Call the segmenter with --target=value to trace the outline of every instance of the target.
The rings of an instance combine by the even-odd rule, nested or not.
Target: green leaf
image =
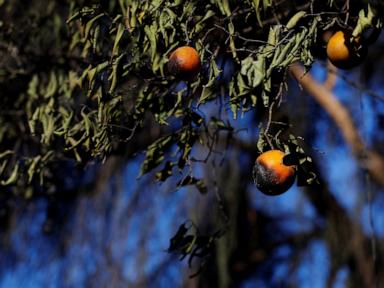
[[[49,98],[53,96],[57,91],[59,87],[58,86],[58,82],[55,73],[52,71],[51,70],[50,76],[50,80],[46,89],[44,97],[47,98]]]
[[[156,141],[150,145],[147,149],[146,153],[146,157],[141,166],[141,175],[147,173],[159,165],[164,159],[164,154],[167,148],[171,146],[172,144],[173,135],[169,135],[161,138]]]
[[[183,225],[180,225],[178,230],[174,236],[170,239],[170,244],[168,249],[168,252],[172,252],[177,250],[178,249],[182,246],[185,245],[185,241],[184,240],[187,233],[189,229],[187,228],[185,224],[181,224]]]
[[[259,55],[256,61],[250,56],[242,60],[240,73],[248,78],[247,79],[247,80],[250,85],[254,88],[260,85],[264,78],[265,72],[265,60],[263,56]]]
[[[90,84],[90,91],[92,86],[92,85],[94,81],[96,75],[101,72],[108,67],[109,64],[108,61],[105,61],[99,64],[98,64],[95,68],[89,69],[84,70],[87,72],[87,78]]]
[[[0,183],[3,186],[5,186],[13,184],[17,181],[18,177],[19,168],[19,164],[17,163],[14,167],[9,177],[5,180],[1,180]]]
[[[207,192],[207,188],[203,180],[201,179],[196,178],[190,175],[185,176],[182,180],[178,182],[177,187],[179,187],[179,188],[184,186],[193,185],[198,189],[201,194],[206,194]]]
[[[204,22],[209,19],[215,15],[215,12],[211,10],[208,10],[204,16],[198,23],[200,23]]]
[[[36,173],[37,173],[39,169],[38,164],[39,164],[41,159],[41,155],[39,155],[32,158],[32,159],[27,172],[28,178],[28,183],[31,183],[35,174]]]
[[[261,16],[260,12],[261,8],[260,4],[260,0],[253,0],[253,5],[255,9],[254,8],[256,15],[256,16],[258,23],[262,28],[263,25],[261,20]]]
[[[50,143],[51,137],[52,137],[55,125],[55,121],[52,115],[43,113],[41,113],[40,118],[43,128],[43,133],[41,136],[41,142],[47,145]]]
[[[164,181],[171,176],[172,176],[172,171],[173,167],[175,164],[169,161],[167,161],[164,166],[162,170],[156,173],[155,176],[157,181]]]
[[[95,7],[85,7],[78,11],[69,18],[66,22],[68,24],[87,15],[93,15],[96,9]]]
[[[105,16],[105,13],[100,13],[100,14],[94,17],[89,21],[87,23],[85,27],[84,38],[87,39],[89,38],[89,34],[93,26],[96,22],[96,21]]]
[[[198,180],[195,184],[196,188],[198,189],[201,194],[206,194],[208,191],[206,186],[203,180],[199,179],[201,180]]]
[[[271,1],[273,0],[263,0],[263,7],[265,12],[267,8],[270,7],[272,2]]]
[[[260,152],[263,152],[265,147],[268,145],[264,138],[264,128],[262,127],[260,127],[259,136],[256,146],[257,146],[257,150]]]
[[[38,90],[39,78],[37,74],[34,74],[30,82],[29,81],[28,90],[27,92],[29,96],[35,99],[38,98]]]
[[[0,154],[0,159],[4,158],[10,155],[13,155],[14,153],[15,152],[11,150],[7,150],[1,153]]]
[[[231,12],[228,0],[215,0],[216,4],[219,8],[222,14],[228,16],[228,18],[231,14]]]
[[[113,93],[113,92],[116,88],[119,75],[118,70],[120,66],[120,63],[124,56],[126,56],[125,52],[124,54],[123,52],[118,58],[114,59],[112,66],[112,72],[109,78],[110,81],[111,79],[111,84],[110,86],[109,93]]]
[[[359,17],[356,25],[352,33],[353,38],[354,37],[358,37],[366,30],[375,26],[374,23],[375,16],[370,5],[368,5],[367,14],[365,13],[364,9],[360,10],[359,15]],[[379,25],[378,24],[378,28],[381,28],[382,21],[378,21]]]
[[[304,11],[299,11],[292,17],[291,18],[286,25],[287,29],[291,29],[295,27],[300,20],[308,14]]]
[[[209,80],[207,84],[203,85],[202,93],[201,94],[199,100],[199,105],[205,103],[213,94],[213,92],[211,88],[213,87],[217,78],[222,71],[219,69],[214,58],[210,62],[210,67],[209,72],[210,70]]]
[[[228,24],[228,30],[230,35],[229,38],[230,41],[229,45],[234,59],[237,59],[237,52],[235,44],[234,37],[233,35],[235,35],[235,30],[234,26],[232,22],[231,22],[229,23]]]
[[[276,46],[278,44],[280,33],[280,29],[281,29],[279,25],[275,25],[270,27],[268,37],[268,41],[267,41],[270,46]]]
[[[156,36],[158,32],[157,29],[158,28],[155,22],[150,26],[146,25],[144,28],[145,33],[149,40],[150,44],[151,52],[151,57],[153,63],[157,53],[157,41]]]
[[[235,129],[228,123],[226,124],[223,120],[219,119],[218,119],[215,117],[211,117],[210,122],[210,124],[212,124],[218,128],[224,130],[232,131]]]
[[[118,28],[115,38],[114,45],[112,51],[112,56],[116,56],[118,52],[119,44],[119,43],[123,36],[126,31],[124,25],[120,24],[119,23]]]

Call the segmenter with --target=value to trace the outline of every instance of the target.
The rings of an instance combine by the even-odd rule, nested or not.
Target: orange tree
[[[251,0],[233,1],[167,0],[145,1],[126,0],[93,2],[81,1],[31,1],[27,4],[17,1],[2,2],[1,58],[0,171],[1,198],[19,197],[32,198],[40,195],[53,198],[63,189],[69,166],[80,174],[92,163],[103,163],[112,159],[127,159],[144,150],[145,156],[141,168],[142,174],[154,172],[157,181],[163,182],[171,177],[179,178],[176,188],[194,184],[202,194],[210,191],[204,180],[195,175],[191,165],[196,161],[207,162],[224,141],[228,144],[236,142],[236,129],[226,120],[228,116],[236,121],[247,113],[257,111],[258,136],[251,150],[254,158],[267,150],[276,149],[286,152],[285,165],[296,165],[297,185],[321,185],[308,151],[300,137],[291,131],[287,120],[273,121],[288,88],[288,72],[295,76],[300,85],[314,95],[336,122],[355,156],[379,185],[384,183],[382,172],[383,163],[379,154],[366,149],[364,142],[355,130],[344,108],[313,82],[307,73],[314,62],[326,58],[327,35],[341,29],[349,37],[344,37],[347,54],[341,61],[352,61],[341,68],[348,68],[363,57],[368,45],[374,42],[381,28],[380,3],[367,4],[360,1],[257,1]],[[186,225],[182,225],[171,241],[170,250],[191,257],[208,255],[210,245],[223,234],[221,228],[211,235],[190,235]],[[175,61],[174,51],[181,46],[191,46],[197,51],[200,62],[191,64],[190,54],[182,53]],[[190,153],[197,147],[205,147],[207,154],[203,160],[195,159]],[[213,104],[222,107],[221,114],[207,117],[204,111]],[[78,183],[72,190],[77,191],[84,184]],[[313,202],[325,200],[314,198]]]
[[[209,146],[209,139],[202,136],[208,127],[232,131],[221,119],[207,119],[198,113],[200,108],[222,96],[221,88],[225,89],[224,105],[230,108],[232,117],[257,109],[271,114],[279,106],[286,88],[286,71],[294,63],[301,62],[308,71],[317,56],[324,55],[323,35],[326,30],[348,30],[355,39],[363,38],[365,30],[379,28],[381,24],[367,5],[351,2],[348,11],[343,0],[328,3],[305,1],[275,3],[271,1],[245,1],[238,3],[227,1],[211,1],[207,4],[196,1],[130,1],[87,6],[80,1],[70,1],[70,5],[50,3],[47,11],[55,13],[53,18],[44,13],[36,14],[38,8],[23,11],[16,0],[14,4],[4,4],[2,63],[2,123],[1,184],[8,189],[27,187],[33,182],[43,187],[53,174],[48,172],[57,161],[71,159],[83,165],[96,159],[103,161],[111,155],[127,153],[127,148],[143,130],[159,128],[155,139],[150,139],[142,169],[143,173],[162,166],[157,178],[162,181],[171,176],[174,166],[182,171],[189,160],[190,150],[198,140]],[[178,80],[167,67],[171,53],[177,48],[186,45],[195,47],[203,64],[199,76],[182,89]],[[260,125],[259,152],[275,147],[300,154],[294,135],[284,138],[271,131],[270,122],[254,124]],[[230,76],[217,64],[219,58],[234,61],[234,71]],[[23,33],[16,25],[26,25],[35,24],[32,34]],[[174,150],[173,158],[164,163],[164,154]],[[5,21],[11,19],[20,17],[19,22]],[[46,22],[36,24],[34,17]],[[59,21],[66,16],[66,24]],[[34,193],[27,189],[24,193]]]

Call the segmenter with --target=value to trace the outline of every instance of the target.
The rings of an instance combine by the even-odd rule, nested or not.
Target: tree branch
[[[353,154],[359,162],[360,166],[367,170],[377,184],[384,186],[384,160],[381,155],[375,151],[371,150],[366,146],[355,125],[349,112],[338,100],[332,92],[323,85],[319,84],[309,73],[305,74],[304,69],[300,64],[295,63],[289,69],[292,74],[306,91],[321,105],[339,128],[346,142],[350,147]]]

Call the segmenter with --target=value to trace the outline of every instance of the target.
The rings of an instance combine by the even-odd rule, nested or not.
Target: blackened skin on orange
[[[256,161],[253,172],[253,175],[256,186],[261,192],[267,195],[274,196],[279,195],[287,191],[293,184],[295,180],[295,171],[292,167],[287,166],[280,170],[275,168],[270,167],[263,161]],[[285,169],[289,168],[290,170]]]
[[[169,71],[178,78],[186,81],[193,80],[196,74],[197,74],[195,70],[188,70],[182,69],[183,61],[183,60],[179,58],[175,58],[171,60],[173,61],[169,61],[168,66]]]

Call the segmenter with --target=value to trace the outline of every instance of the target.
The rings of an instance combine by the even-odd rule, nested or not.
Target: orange
[[[345,69],[350,69],[360,64],[362,60],[364,54],[364,50],[362,47],[358,38],[353,38],[345,32],[341,31],[337,31],[336,33],[331,36],[327,44],[327,48],[326,49],[328,58],[334,66],[338,68]]]
[[[194,80],[198,73],[200,72],[201,66],[200,56],[199,55],[195,48],[188,46],[182,46],[173,51],[169,57],[168,68],[171,74],[175,75],[178,78],[185,81],[190,81]]]
[[[296,172],[295,166],[289,166],[284,164],[283,160],[285,153],[279,150],[270,150],[263,153],[257,157],[253,173],[255,183],[258,189],[263,193],[269,195],[279,195],[287,191],[293,184],[295,180]]]

